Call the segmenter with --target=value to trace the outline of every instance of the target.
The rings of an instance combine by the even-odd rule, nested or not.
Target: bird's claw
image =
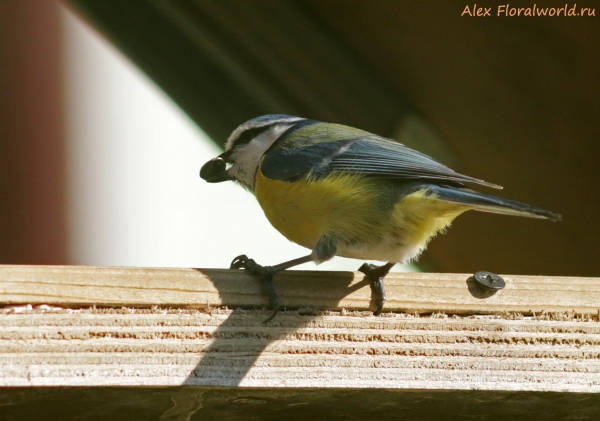
[[[278,297],[273,287],[271,294],[270,292],[269,295],[269,305],[272,310],[272,312],[270,316],[261,323],[266,323],[270,321],[275,317],[278,312],[279,308],[279,302]],[[271,285],[272,287],[272,282]]]
[[[231,262],[230,269],[247,269],[252,271],[252,267],[256,265],[256,263],[253,259],[249,259],[246,255],[239,255]]]
[[[257,264],[254,260],[249,258],[245,255],[241,255],[234,258],[230,266],[230,269],[244,269],[260,277],[265,291],[269,297],[269,306],[273,311],[269,317],[262,322],[267,323],[275,317],[279,309],[279,300],[274,287],[272,280],[274,273],[271,267]]]
[[[378,266],[372,264],[364,263],[359,269],[360,272],[364,273],[369,280],[372,293],[375,297],[374,298],[376,309],[373,313],[376,317],[381,313],[386,300],[386,295],[384,287],[383,279],[387,272],[383,273],[382,268]]]
[[[230,269],[244,269],[255,275],[262,277],[273,277],[274,273],[271,266],[263,266],[256,263],[254,259],[250,259],[245,255],[240,255],[235,258],[230,265]]]

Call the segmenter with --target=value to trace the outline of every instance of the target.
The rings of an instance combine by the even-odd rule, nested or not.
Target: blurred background
[[[430,155],[458,171],[506,187],[497,194],[563,213],[563,222],[556,223],[472,212],[458,218],[447,234],[435,238],[417,265],[397,269],[471,273],[481,269],[500,273],[581,276],[600,276],[599,170],[600,166],[600,16],[495,17],[499,2],[478,2],[477,7],[492,7],[491,17],[469,17],[461,1],[267,0],[68,0],[0,0],[0,263],[199,267],[227,267],[234,256],[245,253],[267,265],[301,256],[306,251],[283,238],[268,223],[252,196],[232,183],[210,185],[197,177],[201,164],[218,154],[229,133],[244,120],[267,113],[285,113],[359,127],[397,140]],[[319,268],[355,270],[362,262],[337,258]],[[564,1],[547,0],[543,7],[565,7]],[[593,2],[569,4],[567,8],[595,7]],[[533,2],[514,2],[509,7],[533,7]]]

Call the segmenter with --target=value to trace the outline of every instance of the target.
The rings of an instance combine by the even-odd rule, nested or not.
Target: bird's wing
[[[428,156],[399,143],[364,131],[340,125],[318,123],[298,128],[283,135],[265,155],[261,164],[261,171],[267,178],[290,181],[301,178],[309,174],[318,179],[334,171],[347,172],[396,179],[419,179],[475,183],[496,188],[502,187],[458,173]]]

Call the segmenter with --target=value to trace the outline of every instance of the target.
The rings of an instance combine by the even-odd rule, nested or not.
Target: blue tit
[[[432,237],[450,225],[454,218],[469,210],[552,220],[560,220],[560,215],[531,205],[479,193],[466,187],[464,183],[496,188],[501,187],[454,171],[428,156],[394,141],[356,128],[287,115],[276,114],[254,118],[237,127],[228,139],[225,152],[203,165],[200,172],[201,178],[211,183],[234,180],[253,193],[271,224],[288,239],[312,251],[309,255],[273,266],[262,266],[243,255],[235,258],[231,267],[248,270],[261,277],[273,312],[266,322],[274,317],[279,306],[277,295],[273,287],[272,278],[275,273],[311,261],[320,263],[337,256],[386,262],[382,267],[364,263],[359,269],[370,281],[376,305],[375,316],[381,312],[385,301],[384,278],[395,264],[411,262],[420,255]]]

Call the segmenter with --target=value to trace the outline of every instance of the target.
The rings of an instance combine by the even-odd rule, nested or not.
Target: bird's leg
[[[279,272],[301,264],[313,261],[320,263],[330,259],[336,254],[336,243],[334,238],[329,235],[323,235],[317,243],[312,253],[306,256],[295,259],[273,266],[262,266],[256,263],[253,259],[249,259],[246,255],[240,255],[233,260],[230,267],[232,269],[245,269],[260,277],[263,283],[263,287],[269,296],[269,304],[274,312],[262,323],[266,323],[274,318],[278,311],[279,307],[279,300],[273,285],[272,280],[274,275]]]
[[[380,314],[386,299],[383,279],[389,272],[395,263],[390,262],[381,266],[376,266],[371,264],[365,263],[359,268],[360,272],[364,273],[370,282],[371,289],[375,297],[375,302],[377,306],[376,310],[373,314],[376,316]]]
[[[277,313],[279,308],[279,300],[272,281],[274,275],[279,272],[294,266],[312,261],[312,255],[305,256],[300,258],[291,260],[274,266],[263,266],[256,263],[253,259],[249,259],[246,255],[239,255],[231,263],[230,269],[244,269],[261,278],[265,292],[269,295],[269,305],[273,312],[263,323],[266,323],[273,319]]]

